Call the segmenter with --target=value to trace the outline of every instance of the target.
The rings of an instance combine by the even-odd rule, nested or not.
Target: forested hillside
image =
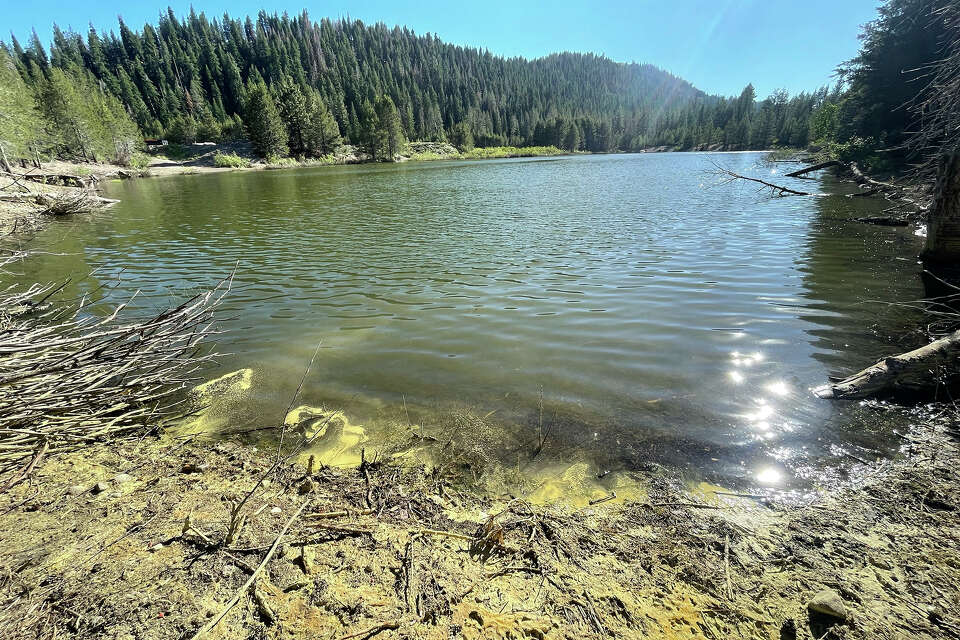
[[[342,138],[386,156],[392,147],[384,139],[447,140],[459,147],[553,145],[570,150],[604,151],[632,150],[661,145],[686,149],[701,147],[744,149],[807,144],[810,113],[826,98],[826,89],[790,99],[783,91],[757,102],[752,85],[730,100],[704,94],[686,82],[651,65],[624,64],[591,54],[562,53],[531,61],[448,44],[431,35],[418,35],[408,29],[350,21],[311,20],[305,12],[295,17],[260,14],[255,19],[211,18],[192,12],[183,20],[170,11],[156,24],[134,30],[120,20],[118,32],[67,33],[55,27],[49,53],[35,32],[25,47],[15,38],[2,47],[44,110],[45,92],[53,77],[63,74],[79,86],[99,85],[103,94],[117,97],[145,137],[160,136],[182,142],[250,137],[262,155],[321,155]],[[6,145],[18,149],[35,143],[29,142]]]

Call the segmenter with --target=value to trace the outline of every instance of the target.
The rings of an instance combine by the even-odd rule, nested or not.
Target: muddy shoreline
[[[798,638],[955,637],[960,620],[960,487],[956,473],[960,460],[956,416],[947,408],[938,419],[920,424],[905,440],[904,455],[865,472],[859,485],[821,494],[802,506],[765,506],[743,497],[688,495],[665,475],[645,474],[646,498],[583,506],[531,504],[516,487],[476,491],[463,474],[443,465],[423,465],[368,448],[362,466],[337,468],[285,463],[269,474],[250,497],[247,524],[229,544],[230,510],[273,466],[275,453],[237,442],[155,435],[48,458],[0,499],[0,563],[6,570],[0,585],[0,634],[6,638],[189,638],[222,614],[224,618],[203,637],[256,638],[378,637],[387,638],[559,638],[614,637]],[[808,606],[820,593],[840,599],[842,618],[814,612]],[[267,562],[266,556],[286,524],[290,527]],[[244,585],[264,562],[251,587]]]

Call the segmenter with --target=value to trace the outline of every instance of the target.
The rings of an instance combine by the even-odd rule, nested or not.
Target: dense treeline
[[[705,95],[686,82],[652,66],[616,63],[596,55],[564,53],[533,60],[497,57],[485,51],[446,44],[430,34],[420,36],[404,28],[341,20],[313,22],[305,12],[295,17],[260,14],[254,19],[210,19],[193,11],[182,21],[169,10],[155,26],[148,24],[137,32],[120,20],[119,34],[90,31],[84,35],[55,28],[49,54],[34,32],[25,48],[14,38],[4,48],[25,81],[36,93],[56,73],[86,84],[98,83],[101,95],[117,97],[145,137],[162,136],[180,142],[250,138],[261,155],[326,156],[343,137],[375,157],[390,158],[407,139],[449,141],[460,148],[539,145],[590,151],[633,150],[651,147],[750,149],[807,144],[810,114],[825,98],[826,90],[790,98],[781,91],[758,103],[751,85],[738,97],[727,99]]]
[[[829,95],[814,113],[811,123],[811,134],[814,140],[840,158],[861,160],[874,168],[896,170],[915,163],[931,168],[948,143],[956,147],[960,122],[957,100],[959,67],[956,50],[960,41],[960,9],[956,0],[887,0],[879,7],[877,19],[864,26],[861,35],[861,50],[855,58],[840,66],[841,89]]]

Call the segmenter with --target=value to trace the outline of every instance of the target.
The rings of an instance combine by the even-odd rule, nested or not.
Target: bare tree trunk
[[[922,256],[924,262],[942,265],[960,265],[960,153],[951,153],[941,159],[938,179],[933,202],[928,212],[928,224],[926,244]]]

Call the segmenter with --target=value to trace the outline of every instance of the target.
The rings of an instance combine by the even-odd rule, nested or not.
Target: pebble
[[[846,607],[843,600],[837,592],[831,589],[824,589],[816,594],[809,602],[807,606],[810,611],[829,616],[837,619],[843,621],[847,619]]]
[[[273,514],[278,514],[282,512],[282,509],[279,507],[274,507],[269,511]]]
[[[133,476],[125,473],[121,473],[114,476],[113,481],[117,484],[124,484],[134,480]]]
[[[68,493],[73,496],[77,496],[83,494],[86,490],[84,486],[80,485],[73,485],[68,488]]]

